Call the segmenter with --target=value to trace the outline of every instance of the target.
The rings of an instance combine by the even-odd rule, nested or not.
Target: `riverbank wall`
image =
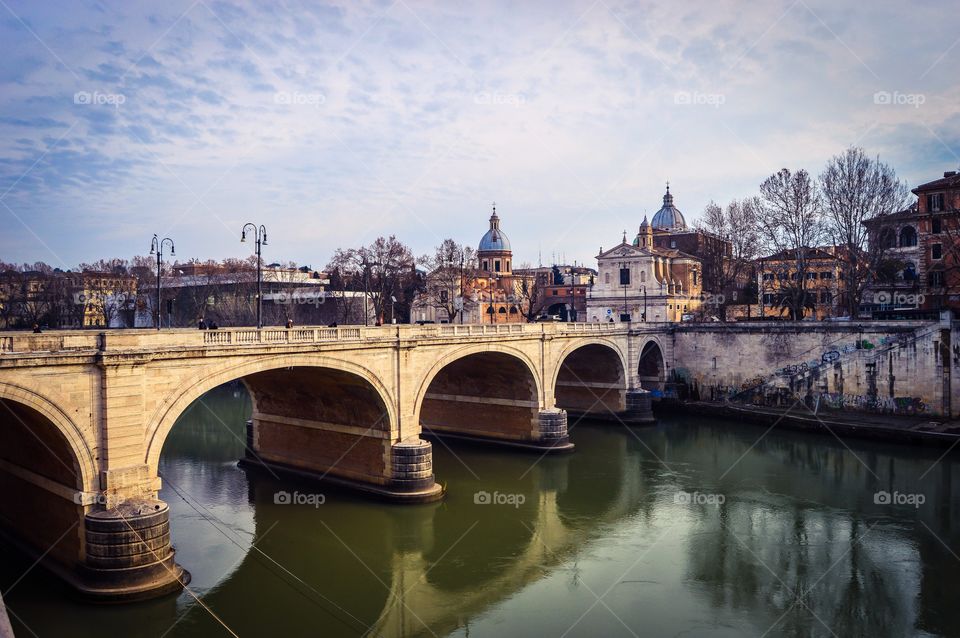
[[[832,410],[927,417],[944,420],[960,418],[960,323],[947,311],[936,322],[871,321],[851,322],[766,322],[679,324],[672,332],[671,364],[667,380],[683,399],[728,401],[767,406],[785,406],[799,398]]]

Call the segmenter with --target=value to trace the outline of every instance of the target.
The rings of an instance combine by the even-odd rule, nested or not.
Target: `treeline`
[[[714,291],[726,291],[749,279],[759,257],[779,254],[789,258],[792,275],[781,279],[779,301],[785,313],[794,318],[803,317],[803,309],[813,307],[814,299],[806,276],[812,257],[807,249],[827,245],[836,247],[844,281],[842,307],[849,316],[857,317],[865,289],[870,282],[887,278],[902,267],[881,242],[871,242],[866,222],[905,209],[909,202],[909,190],[891,166],[867,155],[861,147],[851,147],[829,159],[817,177],[803,169],[782,168],[759,184],[758,194],[729,202],[724,208],[712,201],[708,204],[700,221],[701,227],[729,241],[732,254],[706,256],[716,261],[712,281],[704,281],[704,289]]]

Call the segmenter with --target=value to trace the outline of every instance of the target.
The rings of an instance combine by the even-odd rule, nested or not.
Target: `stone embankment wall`
[[[810,322],[711,324],[682,324],[673,333],[673,377],[689,397],[705,400],[738,400],[773,403],[802,397],[826,407],[948,418],[960,418],[960,323],[945,315],[940,322]]]

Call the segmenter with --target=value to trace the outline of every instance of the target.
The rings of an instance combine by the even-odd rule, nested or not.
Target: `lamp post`
[[[156,319],[156,327],[159,332],[161,325],[161,277],[162,268],[163,248],[164,244],[169,242],[171,256],[175,256],[175,249],[173,240],[167,237],[159,239],[157,234],[154,234],[151,243],[150,255],[156,255],[157,267],[157,296]]]
[[[267,245],[267,232],[265,226],[261,225],[259,227],[255,224],[251,223],[246,223],[242,230],[241,243],[246,242],[246,229],[251,228],[255,234],[255,251],[257,263],[257,328],[262,329],[262,272],[261,245]]]
[[[364,325],[369,326],[369,305],[368,307],[369,299],[369,264],[364,257],[362,264],[364,271],[363,277],[364,281]]]
[[[464,285],[464,249],[461,247],[460,272],[460,306],[459,321],[462,326],[463,323],[463,317],[465,310]]]
[[[572,322],[576,322],[577,315],[576,304],[576,290],[574,266],[571,266],[570,272],[571,282],[571,297],[570,312],[568,320]]]

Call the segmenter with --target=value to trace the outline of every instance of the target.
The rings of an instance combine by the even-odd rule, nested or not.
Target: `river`
[[[960,622],[956,577],[960,570],[958,456],[941,449],[891,445],[683,416],[664,417],[656,427],[633,428],[583,421],[571,428],[575,454],[545,458],[493,448],[434,443],[434,470],[449,492],[442,503],[413,506],[390,505],[323,487],[238,469],[250,399],[238,387],[225,386],[207,395],[185,413],[167,441],[161,460],[162,498],[171,505],[171,528],[179,562],[193,574],[189,592],[139,604],[104,607],[75,602],[63,585],[39,568],[27,571],[31,562],[1,549],[0,581],[17,636],[229,636],[231,631],[240,636],[612,636],[959,636]]]

